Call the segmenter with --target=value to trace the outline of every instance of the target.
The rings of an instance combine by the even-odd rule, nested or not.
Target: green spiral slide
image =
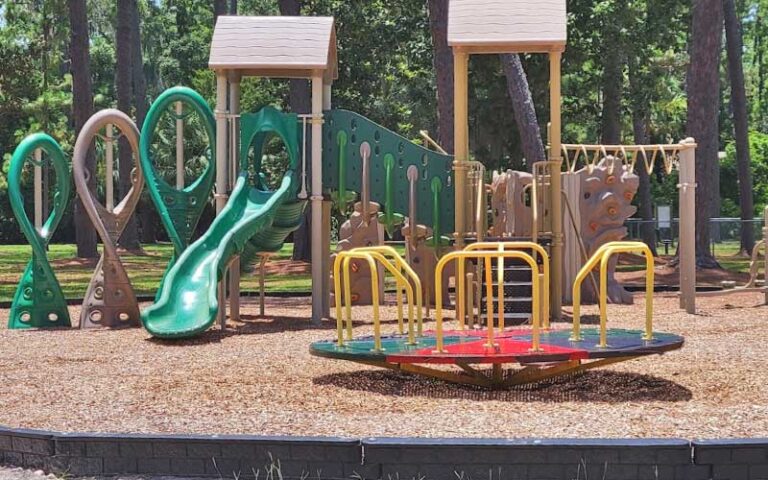
[[[182,252],[165,276],[155,303],[142,312],[142,323],[153,336],[163,338],[181,338],[195,336],[207,330],[215,321],[219,309],[217,284],[222,277],[231,258],[247,247],[262,251],[271,251],[283,242],[289,233],[299,227],[305,202],[296,199],[299,139],[297,117],[268,107],[255,114],[241,115],[241,149],[240,173],[228,202],[206,233]],[[267,140],[276,134],[283,142],[290,159],[290,165],[277,189],[270,192],[263,184],[260,177],[262,152]],[[253,168],[249,169],[248,161],[251,148],[255,151]]]

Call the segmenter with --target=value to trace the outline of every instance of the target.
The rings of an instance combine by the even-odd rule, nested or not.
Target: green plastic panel
[[[350,200],[347,190],[360,193],[362,189],[362,160],[360,149],[361,143],[368,142],[371,147],[370,172],[370,198],[381,205],[382,215],[381,221],[391,220],[388,230],[396,226],[399,220],[409,213],[409,184],[406,173],[409,166],[414,165],[420,170],[417,188],[417,222],[432,228],[435,224],[434,211],[439,213],[438,223],[441,236],[454,232],[454,206],[453,157],[428,150],[354,112],[342,110],[325,111],[323,160],[323,188],[336,199]],[[431,186],[434,179],[439,179],[442,186],[437,205],[434,204],[434,197]],[[390,171],[391,195],[387,195],[387,173],[386,164],[390,158],[394,159],[394,167]]]
[[[8,185],[11,207],[22,231],[32,248],[32,257],[23,274],[14,296],[10,312],[8,325],[10,329],[64,327],[72,327],[66,301],[59,283],[47,258],[46,247],[63,216],[70,198],[71,186],[71,176],[68,163],[60,146],[55,140],[46,134],[38,133],[26,137],[20,144],[13,155],[8,176]],[[24,165],[38,147],[43,150],[53,167],[56,175],[56,183],[51,214],[44,223],[40,233],[35,229],[25,209],[21,188],[22,173]]]

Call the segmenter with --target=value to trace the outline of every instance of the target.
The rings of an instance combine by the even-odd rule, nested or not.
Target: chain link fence
[[[753,231],[754,242],[763,239],[763,230],[765,223],[763,217],[745,221],[738,218],[713,218],[709,220],[711,248],[713,255],[735,254],[739,251],[742,229],[745,224],[751,224]],[[661,223],[658,219],[646,220],[631,218],[625,224],[628,230],[627,240],[642,240],[642,233],[645,225],[651,225],[655,234],[657,245],[657,252],[661,255],[674,255],[679,237],[679,219],[675,218]]]

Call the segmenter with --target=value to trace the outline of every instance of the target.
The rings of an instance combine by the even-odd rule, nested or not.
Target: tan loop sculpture
[[[131,119],[121,111],[113,109],[99,111],[89,119],[83,127],[76,141],[73,158],[73,174],[75,186],[82,203],[103,243],[102,254],[86,292],[80,318],[80,328],[140,326],[140,315],[137,300],[126,272],[119,258],[116,245],[130,218],[133,214],[140,198],[144,180],[138,160],[139,148],[139,131]],[[135,158],[135,174],[131,175],[132,187],[125,197],[111,210],[100,204],[87,185],[88,172],[85,165],[88,152],[93,141],[102,129],[112,124],[120,130],[130,146]],[[111,154],[107,155],[107,161],[111,162]]]

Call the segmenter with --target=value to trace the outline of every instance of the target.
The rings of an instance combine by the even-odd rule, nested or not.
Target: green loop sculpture
[[[12,156],[8,178],[8,185],[11,207],[22,231],[32,248],[32,257],[23,274],[13,299],[8,325],[9,329],[63,327],[72,327],[66,301],[58,281],[48,260],[46,248],[54,232],[62,219],[70,199],[71,185],[71,177],[67,161],[61,148],[55,140],[46,134],[39,133],[27,137],[21,143]],[[39,232],[35,229],[26,212],[21,189],[22,172],[25,162],[39,148],[45,152],[55,171],[56,183],[52,211]]]
[[[215,121],[212,111],[204,99],[194,90],[184,87],[174,87],[163,92],[152,105],[143,124],[140,142],[140,161],[150,195],[160,215],[161,220],[174,246],[174,256],[169,264],[169,268],[188,246],[206,203],[212,191],[215,178]],[[198,114],[205,129],[209,144],[208,164],[198,179],[182,190],[170,185],[158,175],[153,162],[152,146],[158,125],[164,113],[178,102],[191,108],[193,113]],[[183,115],[180,120],[189,115]]]

